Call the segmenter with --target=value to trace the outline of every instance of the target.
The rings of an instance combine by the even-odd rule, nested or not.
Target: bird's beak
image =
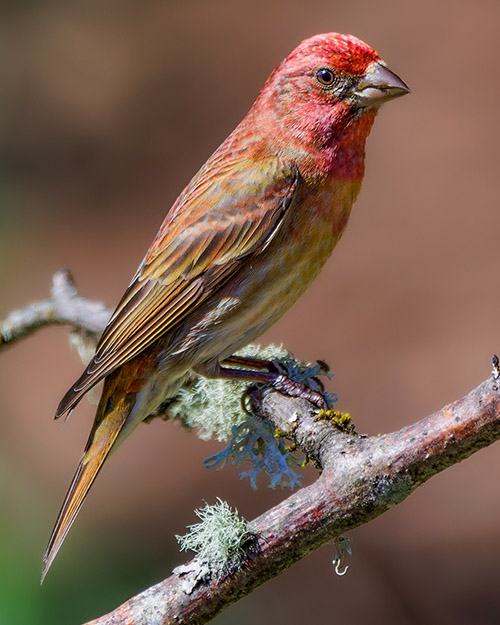
[[[381,63],[377,62],[373,62],[368,68],[366,72],[353,87],[351,92],[355,97],[359,105],[364,107],[371,106],[378,106],[387,101],[404,95],[411,92],[409,87],[394,73]]]

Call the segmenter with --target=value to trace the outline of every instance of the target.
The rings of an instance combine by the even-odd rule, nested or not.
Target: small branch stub
[[[493,367],[492,370],[492,374],[493,386],[494,390],[499,390],[500,386],[500,362],[498,357],[495,353],[492,358],[492,363]]]

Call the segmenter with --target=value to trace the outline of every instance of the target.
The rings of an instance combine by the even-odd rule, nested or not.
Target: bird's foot
[[[312,403],[321,410],[329,410],[329,405],[323,394],[324,388],[322,382],[315,376],[308,379],[309,385],[293,379],[286,374],[286,367],[282,366],[275,362],[253,358],[236,356],[231,356],[224,360],[223,364],[235,365],[242,368],[227,367],[220,364],[201,367],[197,367],[197,372],[207,377],[249,381],[270,387],[277,391],[292,397],[300,397]],[[261,395],[262,389],[253,384],[244,395],[243,404],[245,404],[245,398],[249,396],[252,407],[255,403],[256,397],[255,393],[258,388]],[[254,367],[254,370],[247,367]]]

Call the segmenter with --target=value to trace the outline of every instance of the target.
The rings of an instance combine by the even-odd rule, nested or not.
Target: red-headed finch
[[[231,355],[263,333],[291,307],[320,271],[346,227],[351,207],[360,190],[364,169],[365,143],[380,104],[409,92],[408,87],[389,69],[374,50],[353,36],[330,33],[315,36],[301,43],[271,74],[246,117],[201,168],[173,205],[133,279],[105,329],[91,363],[61,401],[55,417],[66,414],[99,380],[106,379],[89,440],[59,515],[44,558],[43,580],[107,455],[168,397],[173,397],[191,371],[210,377],[234,377],[274,383],[277,388],[289,390],[286,382],[276,372],[258,370],[258,363],[244,362],[257,368],[247,371],[220,365],[243,364]]]

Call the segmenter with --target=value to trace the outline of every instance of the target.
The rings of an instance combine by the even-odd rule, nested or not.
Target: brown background
[[[368,144],[366,181],[346,234],[323,273],[299,304],[261,340],[282,342],[301,359],[323,358],[333,366],[339,408],[352,412],[359,430],[372,434],[401,427],[459,397],[489,374],[491,354],[500,351],[498,152],[500,137],[498,80],[500,4],[494,0],[273,1],[83,2],[3,3],[0,25],[1,91],[0,314],[47,295],[51,276],[60,267],[70,267],[83,293],[113,306],[118,300],[173,199],[198,168],[246,112],[269,72],[302,38],[324,31],[352,32],[369,42],[414,91],[412,95],[386,106],[378,118]],[[206,471],[201,462],[222,445],[202,442],[173,424],[142,425],[107,465],[42,590],[38,586],[41,557],[56,513],[88,433],[95,405],[84,401],[66,425],[51,421],[55,406],[83,365],[69,348],[64,329],[42,331],[0,355],[0,623],[77,623],[106,611],[168,573],[183,560],[173,536],[195,520],[193,509],[220,496],[250,519],[287,495],[262,487],[256,493],[230,469]],[[331,568],[332,546],[324,547],[217,618],[219,624],[330,622],[410,624],[499,622],[500,521],[499,448],[494,446],[440,475],[391,512],[352,533],[354,553],[347,576],[338,578]]]

